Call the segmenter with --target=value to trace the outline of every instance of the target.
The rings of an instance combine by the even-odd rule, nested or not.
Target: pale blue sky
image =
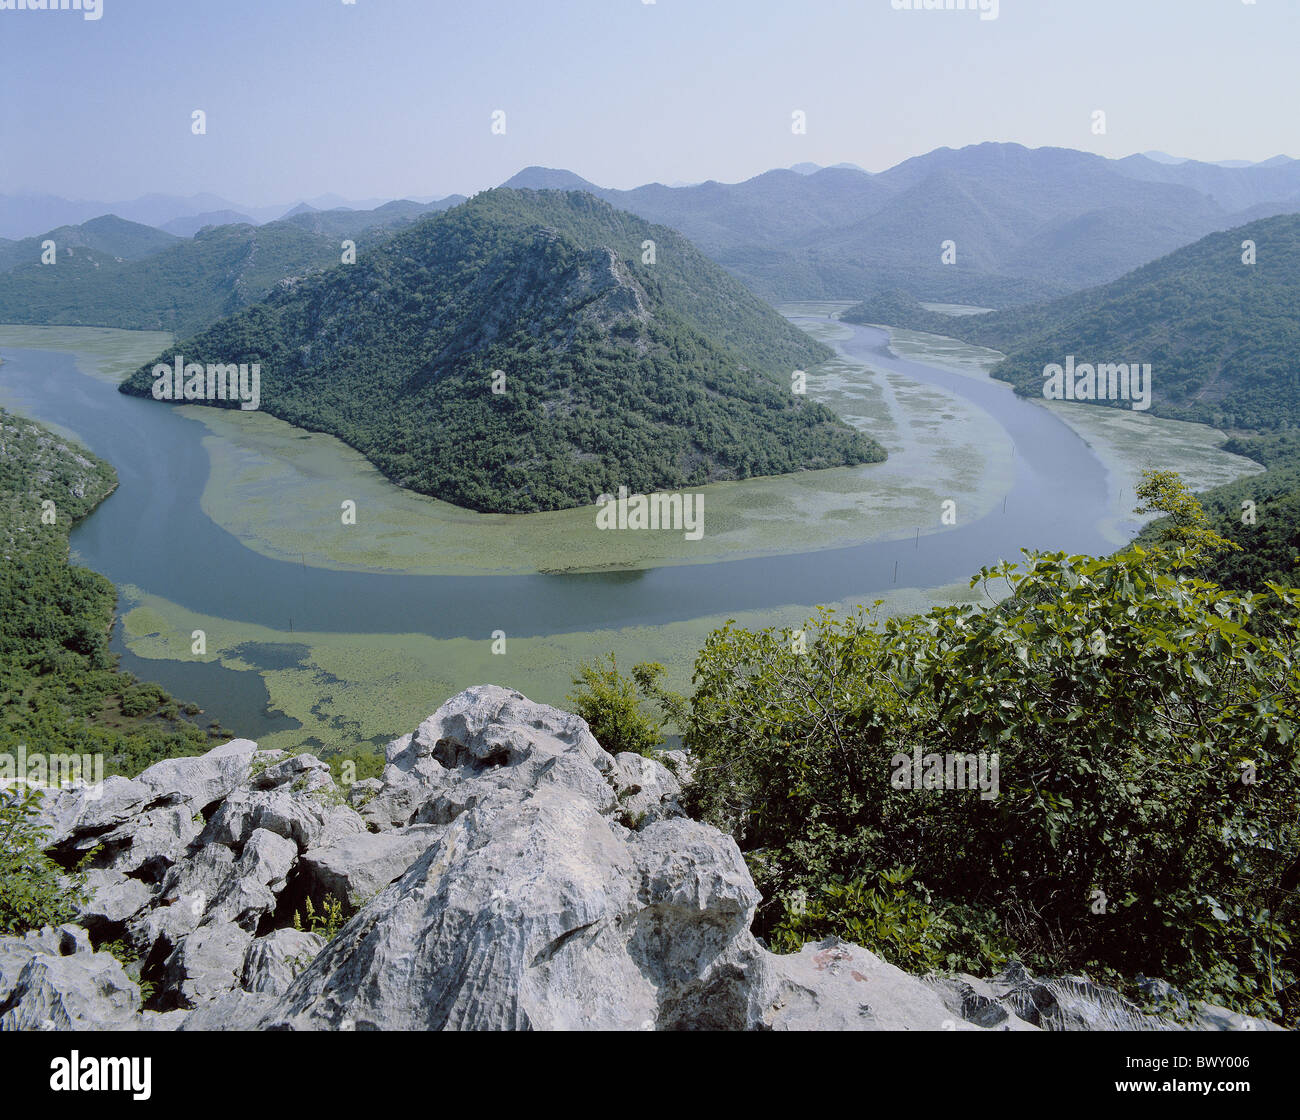
[[[875,171],[939,146],[999,140],[1080,148],[1114,156],[1155,148],[1203,159],[1264,159],[1282,152],[1298,156],[1300,0],[1002,0],[998,20],[982,21],[976,13],[895,11],[887,0],[403,0],[103,0],[103,18],[88,22],[77,12],[0,11],[0,193],[32,191],[99,200],[208,191],[257,206],[332,192],[352,198],[467,193],[498,183],[526,164],[567,167],[606,187],[629,187],[651,181],[737,180],[793,162],[854,162]],[[190,112],[199,107],[208,113],[208,135],[191,135]],[[1090,112],[1108,111],[1108,136],[1090,133]],[[808,135],[790,133],[793,109],[808,113]],[[490,134],[490,113],[507,111],[507,135]]]

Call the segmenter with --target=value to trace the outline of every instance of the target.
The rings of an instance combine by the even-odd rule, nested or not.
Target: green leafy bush
[[[993,609],[949,607],[880,624],[862,611],[840,621],[824,610],[803,635],[725,628],[712,634],[697,661],[686,742],[696,757],[696,779],[687,793],[695,813],[731,832],[745,851],[765,899],[755,924],[788,948],[799,936],[851,931],[884,908],[901,933],[876,932],[874,946],[901,964],[948,954],[968,960],[972,945],[955,943],[942,920],[956,906],[977,924],[992,915],[1026,962],[1047,972],[1086,969],[1105,977],[1155,975],[1248,1012],[1295,1018],[1300,961],[1292,939],[1298,915],[1295,870],[1300,864],[1300,779],[1295,736],[1300,717],[1300,593],[1276,587],[1257,595],[1229,591],[1186,574],[1199,561],[1193,550],[1174,547],[1098,559],[1050,552],[982,571],[973,581],[1008,581],[1013,594]],[[898,755],[911,760],[915,752],[998,755],[1001,784],[995,799],[971,790],[893,788]],[[916,889],[932,892],[934,911],[926,921],[869,877],[875,870],[914,867]],[[809,900],[807,915],[793,921],[786,907],[799,890]],[[1254,625],[1267,603],[1276,626]]]
[[[0,933],[13,934],[70,921],[85,901],[78,875],[68,876],[41,851],[44,832],[36,820],[41,798],[40,792],[23,784],[0,789]]]
[[[679,709],[681,698],[660,688],[658,682],[665,670],[659,663],[646,663],[635,666],[631,679],[619,672],[613,653],[608,655],[608,666],[598,662],[581,662],[573,682],[578,688],[566,698],[573,710],[588,723],[594,736],[604,749],[612,754],[627,752],[653,757],[664,741],[664,721],[646,711],[646,703],[653,700],[670,713]]]

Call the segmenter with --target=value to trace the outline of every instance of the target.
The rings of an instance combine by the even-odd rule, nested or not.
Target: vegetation
[[[92,259],[113,263],[114,259],[131,260],[140,259],[161,251],[180,240],[174,235],[149,226],[125,220],[110,214],[73,226],[63,226],[36,237],[30,237],[15,241],[0,239],[0,273],[18,266],[40,264],[46,241],[54,241],[57,255],[56,261],[76,257],[79,250],[89,250]]]
[[[260,226],[243,223],[208,227],[185,239],[107,215],[76,227],[65,227],[38,238],[0,244],[0,323],[103,326],[140,330],[166,330],[182,336],[199,331],[266,296],[276,286],[340,263],[343,238],[355,240],[359,253],[388,235],[388,231],[411,223],[418,214],[437,209],[440,204],[391,203],[374,211],[306,212]],[[54,266],[40,264],[40,241],[54,239],[60,253]]]
[[[99,574],[67,564],[69,529],[109,494],[117,482],[110,466],[34,423],[0,410],[0,669],[0,753],[16,754],[20,747],[38,753],[103,756],[106,774],[135,774],[158,759],[205,751],[210,736],[183,718],[177,701],[160,688],[117,670],[108,644],[117,599],[113,584]]]
[[[824,609],[803,633],[722,629],[710,636],[695,665],[695,691],[682,715],[696,775],[687,793],[692,811],[736,838],[763,894],[755,926],[779,950],[838,933],[905,967],[991,971],[1012,954],[1050,975],[1082,970],[1123,987],[1138,973],[1165,977],[1194,995],[1290,1022],[1300,1016],[1300,952],[1292,939],[1300,913],[1300,769],[1295,735],[1300,721],[1300,592],[1275,585],[1258,594],[1229,591],[1196,576],[1198,568],[1231,551],[1175,477],[1155,472],[1142,483],[1143,504],[1166,515],[1152,548],[1134,546],[1108,559],[1045,552],[983,571],[972,582],[1009,580],[1013,595],[992,608],[950,607],[881,623],[865,611],[837,621]],[[636,693],[611,664],[585,699],[624,714]],[[957,789],[942,775],[950,757],[985,761]]]
[[[684,711],[683,698],[662,688],[659,682],[666,669],[662,664],[652,662],[635,665],[631,679],[620,674],[613,652],[608,655],[608,664],[581,662],[573,683],[579,688],[566,698],[575,712],[584,719],[603,748],[613,754],[630,752],[652,758],[664,744],[666,722],[681,718]],[[654,701],[667,718],[658,718],[649,705]]]
[[[260,363],[262,409],[303,428],[332,432],[358,449],[396,483],[469,508],[499,512],[526,512],[591,504],[603,493],[679,490],[713,481],[878,461],[884,449],[805,397],[791,392],[791,373],[825,360],[831,352],[777,316],[670,230],[648,225],[585,194],[496,190],[397,235],[352,264],[278,290],[266,300],[179,344],[174,350],[197,362]],[[123,392],[151,394],[152,362],[123,383]],[[655,242],[656,263],[641,263],[646,241]]]
[[[1044,366],[1074,355],[1078,362],[1151,363],[1153,415],[1206,423],[1222,429],[1280,431],[1300,425],[1300,378],[1294,357],[1300,349],[1300,325],[1294,313],[1300,294],[1300,215],[1287,214],[1214,234],[1102,286],[1041,304],[968,317],[938,317],[898,291],[869,300],[845,313],[844,319],[932,331],[1001,350],[1008,355],[993,371],[994,377],[1011,382],[1021,396],[1042,396]],[[1243,263],[1243,242],[1255,242],[1256,264]],[[1096,401],[1096,405],[1128,408],[1128,401]]]
[[[86,898],[83,884],[78,874],[68,875],[42,852],[44,830],[36,823],[41,793],[23,783],[0,789],[0,934],[16,934],[48,925],[58,925],[73,919]]]
[[[295,911],[293,919],[293,929],[300,931],[304,931],[319,935],[327,942],[333,939],[346,923],[348,919],[344,903],[333,895],[327,895],[322,902],[321,908],[318,912],[310,896],[305,901],[304,912]]]

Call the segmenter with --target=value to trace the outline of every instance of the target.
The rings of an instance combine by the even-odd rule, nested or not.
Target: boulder
[[[682,788],[680,783],[670,770],[657,760],[629,752],[622,752],[614,757],[614,768],[611,775],[615,788],[622,821],[630,827],[640,827],[646,824],[684,815],[678,801]]]
[[[329,894],[344,902],[350,908],[356,908],[368,901],[405,872],[418,857],[442,835],[444,829],[436,826],[412,825],[379,833],[361,832],[341,837],[325,847],[311,850],[299,859],[299,868],[305,890],[314,896]]]
[[[107,952],[94,952],[86,931],[70,925],[28,934],[22,938],[0,937],[0,1031],[130,1029],[136,1024],[141,992],[126,974],[119,962]]]
[[[166,962],[163,971],[163,982],[170,1003],[173,999],[180,1007],[192,1008],[215,999],[237,987],[242,974],[244,961],[252,936],[235,924],[224,923],[200,928],[183,936]]]
[[[286,990],[298,974],[307,967],[325,945],[324,938],[317,934],[287,928],[275,931],[254,941],[247,949],[240,978],[240,986],[243,991],[278,996]]]
[[[805,945],[798,953],[771,958],[777,984],[763,1022],[772,1030],[911,1031],[1035,1030],[1033,1026],[999,1008],[1000,1015],[956,1014],[933,987],[861,948],[832,938],[815,945]]]

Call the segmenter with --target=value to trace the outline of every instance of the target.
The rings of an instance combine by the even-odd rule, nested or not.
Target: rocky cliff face
[[[758,892],[732,839],[681,814],[679,779],[658,761],[604,752],[582,719],[496,686],[480,686],[452,698],[413,732],[388,745],[384,775],[340,791],[325,764],[309,755],[287,756],[238,739],[199,757],[161,762],[134,779],[109,778],[98,800],[73,790],[46,797],[49,853],[69,864],[93,849],[92,897],[76,924],[0,941],[0,1029],[279,1029],[283,1030],[584,1029],[1173,1029],[1085,980],[1037,981],[1015,965],[995,980],[914,978],[858,947],[830,941],[784,958],[768,953],[749,932]],[[331,940],[292,928],[294,914],[333,898],[354,914]],[[1201,1006],[1183,1018],[1202,1030],[1241,1027],[1240,1016]],[[120,941],[141,960],[134,977],[94,943]],[[142,1011],[140,979],[153,988]]]

